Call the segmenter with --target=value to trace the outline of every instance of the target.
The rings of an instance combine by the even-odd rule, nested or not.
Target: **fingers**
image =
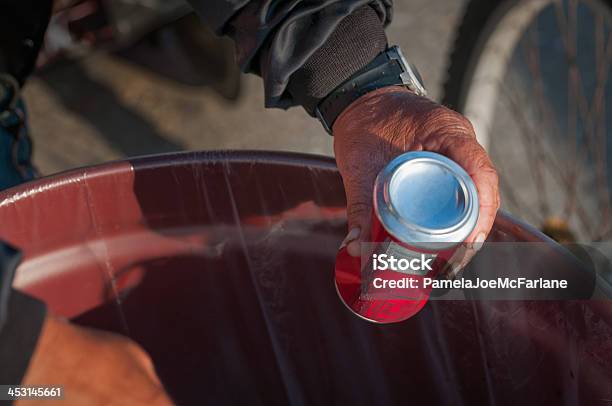
[[[137,343],[125,337],[104,331],[80,327],[47,315],[36,350],[31,358],[30,365],[23,380],[25,385],[36,385],[49,382],[61,383],[66,389],[66,397],[63,404],[70,405],[82,405],[115,404],[115,399],[123,399],[127,405],[173,405],[157,375],[151,358]]]
[[[143,404],[146,404],[148,406],[170,406],[174,404],[165,391],[160,383],[155,385],[150,385],[150,391],[149,395],[143,398]]]
[[[470,174],[475,183],[478,190],[480,210],[477,224],[474,230],[465,242],[472,243],[477,250],[479,250],[492,228],[499,208],[500,202],[497,179],[497,173],[493,170],[486,169]]]
[[[157,406],[170,406],[175,404],[171,401],[171,400],[161,388],[160,387],[158,394],[155,398],[150,404],[150,405]]]
[[[397,151],[392,153],[378,145],[359,144],[355,143],[350,148],[350,152],[343,154],[337,154],[338,164],[343,178],[347,199],[347,215],[349,231],[342,245],[347,247],[349,254],[353,256],[360,256],[359,241],[363,241],[369,234],[371,221],[373,188],[377,174],[392,157],[404,151]],[[479,249],[491,230],[500,204],[497,173],[485,150],[480,146],[472,135],[464,132],[457,134],[447,134],[437,140],[436,145],[424,145],[425,149],[440,153],[452,159],[465,169],[474,182],[478,192],[479,204],[479,218],[475,228],[465,242],[472,244],[471,248]]]
[[[338,119],[334,125],[334,148],[338,167],[343,178],[347,199],[347,212],[349,231],[344,242],[350,255],[356,256],[360,254],[359,243],[369,236],[371,220],[373,187],[377,174],[395,156],[410,150],[424,150],[439,153],[448,157],[464,168],[472,178],[478,191],[479,203],[479,218],[475,228],[466,241],[473,248],[480,248],[492,228],[500,202],[497,173],[486,152],[477,142],[472,125],[464,116],[400,88],[387,88],[372,92],[353,103]]]
[[[360,242],[366,239],[370,232],[370,226],[372,211],[372,206],[373,186],[377,175],[380,170],[385,164],[385,160],[367,159],[370,154],[366,146],[358,147],[341,170],[347,201],[347,211],[348,233],[341,247],[346,246],[349,255],[357,257],[361,255]]]
[[[107,345],[112,352],[117,356],[121,356],[125,363],[124,367],[130,371],[129,373],[133,378],[132,385],[135,390],[139,390],[141,393],[134,393],[142,400],[151,405],[171,405],[173,404],[166,393],[156,372],[153,361],[147,352],[138,344],[127,337],[111,335],[105,333],[106,337],[103,345]],[[135,378],[140,374],[140,379]]]
[[[479,206],[479,218],[476,226],[465,242],[472,243],[477,250],[482,246],[492,227],[498,210],[500,205],[500,201],[498,181],[498,174],[486,152],[477,142],[475,138],[463,136],[449,137],[450,142],[445,144],[440,152],[452,159],[465,169],[474,182],[478,192]]]

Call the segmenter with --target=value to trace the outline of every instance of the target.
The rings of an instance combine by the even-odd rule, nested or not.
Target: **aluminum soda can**
[[[360,317],[373,322],[388,323],[406,320],[419,312],[428,300],[431,292],[431,282],[447,265],[453,255],[474,229],[477,223],[479,210],[477,190],[472,180],[463,168],[447,157],[431,152],[418,151],[405,153],[392,160],[378,175],[374,187],[372,220],[369,243],[362,244],[362,258],[350,257],[345,247],[341,248],[336,259],[335,280],[338,293],[345,305]],[[390,266],[391,258],[395,258],[395,267]],[[384,257],[387,266],[382,265]]]

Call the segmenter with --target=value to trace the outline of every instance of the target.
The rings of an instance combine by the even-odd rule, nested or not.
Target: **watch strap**
[[[331,134],[331,128],[336,119],[345,108],[360,97],[372,91],[385,87],[395,85],[403,85],[400,76],[404,71],[401,66],[398,60],[390,59],[384,51],[365,67],[337,88],[316,107],[315,114],[319,119],[327,132]]]

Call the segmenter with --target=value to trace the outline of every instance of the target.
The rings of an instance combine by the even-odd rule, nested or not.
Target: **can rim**
[[[401,242],[422,248],[431,248],[434,244],[436,249],[447,249],[464,241],[474,229],[478,219],[479,209],[477,189],[470,176],[462,167],[452,160],[442,155],[427,151],[414,151],[400,155],[391,161],[379,174],[376,179],[374,189],[374,211],[381,224],[389,234]],[[457,181],[464,196],[466,204],[460,218],[456,223],[444,228],[430,228],[407,221],[399,215],[390,197],[389,187],[399,169],[404,168],[406,164],[414,164],[417,163],[428,163],[442,166],[451,172]]]
[[[336,292],[337,295],[344,306],[354,315],[365,321],[376,324],[388,324],[392,322],[387,322],[387,323],[366,317],[362,315],[350,307],[349,305],[341,294],[339,290],[338,283],[336,279],[334,277],[334,285]]]

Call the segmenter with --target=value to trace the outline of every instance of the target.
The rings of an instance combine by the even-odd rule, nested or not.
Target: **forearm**
[[[218,33],[232,37],[236,43],[237,61],[243,71],[263,76],[267,107],[286,108],[295,105],[303,105],[311,114],[316,102],[369,62],[387,46],[383,26],[390,21],[391,0],[349,0],[334,2],[330,0],[281,2],[269,0],[258,1],[190,0],[190,2],[206,23]]]

